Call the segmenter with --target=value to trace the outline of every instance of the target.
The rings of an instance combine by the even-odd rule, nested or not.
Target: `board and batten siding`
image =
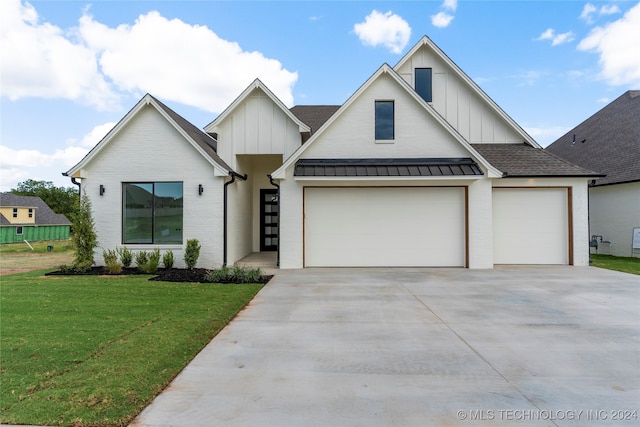
[[[432,88],[433,100],[431,104],[469,143],[518,143],[523,142],[523,138],[480,97],[469,88],[452,69],[431,51],[427,47],[423,46],[396,71],[414,88],[414,68],[432,68]]]
[[[187,239],[198,239],[202,247],[197,267],[210,268],[221,265],[223,256],[222,228],[223,224],[223,187],[224,177],[216,177],[212,166],[171,124],[167,122],[153,106],[146,106],[139,113],[85,168],[82,188],[90,198],[98,237],[95,259],[98,265],[103,265],[102,249],[112,249],[122,246],[122,184],[126,182],[148,182],[183,181],[183,245],[177,245],[125,245],[132,250],[153,250],[156,246],[163,252],[171,248],[174,254],[176,267],[184,267],[184,249]],[[204,187],[203,195],[198,195],[198,184]],[[100,184],[106,189],[104,195],[99,195]]]
[[[217,126],[218,139],[218,155],[233,168],[237,167],[235,156],[247,154],[279,154],[284,159],[290,156],[301,144],[299,125],[295,123],[260,89],[256,88],[224,121]]]

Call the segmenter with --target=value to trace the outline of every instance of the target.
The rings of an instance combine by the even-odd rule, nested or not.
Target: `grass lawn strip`
[[[595,267],[603,268],[618,271],[639,275],[640,275],[640,258],[630,257],[618,257],[609,255],[595,254],[591,254],[590,257],[592,262],[591,265]]]
[[[150,276],[104,277],[89,276],[43,277],[41,271],[2,277],[1,287],[2,321],[0,325],[0,348],[2,355],[0,403],[1,422],[19,424],[62,425],[99,425],[110,426],[127,425],[258,292],[261,285],[223,285],[153,282],[147,281]]]

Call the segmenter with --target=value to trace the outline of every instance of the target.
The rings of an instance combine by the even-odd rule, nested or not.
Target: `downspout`
[[[277,202],[278,209],[277,224],[278,234],[277,255],[277,259],[276,266],[279,267],[280,255],[280,246],[281,236],[280,217],[281,213],[280,204],[280,186],[274,182],[273,177],[269,174],[266,176],[269,178],[271,185],[277,188],[277,198],[278,204]]]
[[[236,177],[245,181],[246,181],[248,177],[247,173],[243,176],[233,171],[229,171],[229,175],[231,176],[231,180],[224,183],[223,192],[223,263],[223,267],[227,267],[227,257],[228,247],[227,243],[228,237],[227,225],[228,219],[228,205],[227,200],[228,186],[235,182]]]
[[[71,182],[76,185],[78,186],[78,194],[80,198],[81,196],[81,182],[76,181],[76,179],[75,177],[71,177]]]

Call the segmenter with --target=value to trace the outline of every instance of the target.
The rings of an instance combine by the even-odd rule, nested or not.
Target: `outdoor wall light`
[[[198,194],[201,195],[202,195],[204,190],[202,184],[199,184],[198,187]]]
[[[100,196],[104,196],[103,195],[105,192],[106,191],[104,185],[100,184],[99,188],[99,192]]]

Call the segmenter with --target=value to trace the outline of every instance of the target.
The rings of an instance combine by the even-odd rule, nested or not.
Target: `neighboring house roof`
[[[546,148],[547,151],[582,167],[594,170],[607,175],[597,180],[595,186],[640,181],[640,90],[629,90],[564,135]]]
[[[439,158],[394,158],[372,159],[366,159],[301,159],[297,161],[294,171],[294,176],[317,177],[387,177],[452,176],[484,175],[482,171],[471,158],[457,158],[453,159]]]
[[[291,108],[290,110],[296,117],[309,126],[311,134],[315,133],[340,107],[339,105],[299,105]]]
[[[211,136],[196,127],[181,116],[151,95],[147,93],[109,132],[82,160],[63,175],[68,176],[75,176],[88,163],[110,143],[119,133],[123,129],[130,123],[143,108],[149,105],[153,106],[165,119],[213,165],[219,175],[227,175],[230,173],[235,173],[231,167],[219,157],[215,150],[216,142]]]
[[[313,134],[309,140],[304,144],[292,155],[272,175],[273,178],[280,179],[284,178],[285,170],[298,160],[305,150],[315,142],[323,132],[349,108],[361,94],[365,92],[374,82],[383,75],[388,75],[404,90],[419,103],[430,116],[445,129],[465,148],[474,159],[488,170],[489,177],[499,177],[503,174],[480,155],[450,124],[428,103],[421,97],[417,93],[406,81],[395,72],[395,70],[385,63],[341,106],[337,110],[321,127],[318,131]]]
[[[7,225],[14,225],[0,213],[0,226]]]
[[[204,128],[206,132],[213,133],[217,133],[217,126],[227,118],[251,93],[255,89],[259,89],[269,97],[283,112],[286,115],[299,126],[300,132],[310,132],[309,126],[302,121],[297,117],[285,106],[283,102],[270,91],[267,86],[258,79],[255,79],[224,111]]]
[[[417,51],[424,46],[429,47],[433,53],[441,59],[456,75],[492,109],[504,120],[510,124],[522,137],[525,142],[534,147],[541,148],[539,144],[514,120],[491,99],[465,72],[442,51],[428,36],[424,36],[394,67],[394,71],[400,69],[406,62],[410,60]]]
[[[542,149],[533,147],[525,143],[519,144],[499,144],[472,144],[477,151],[494,166],[502,171],[505,177],[593,177],[601,176],[597,173],[572,164],[551,154]]]
[[[35,224],[27,223],[23,225],[71,225],[71,221],[68,220],[65,215],[56,213],[39,197],[31,196],[22,196],[9,193],[0,193],[0,206],[9,207],[35,208]],[[21,225],[14,222],[13,224],[9,222],[6,218],[2,217],[3,220],[0,220],[1,225]]]

